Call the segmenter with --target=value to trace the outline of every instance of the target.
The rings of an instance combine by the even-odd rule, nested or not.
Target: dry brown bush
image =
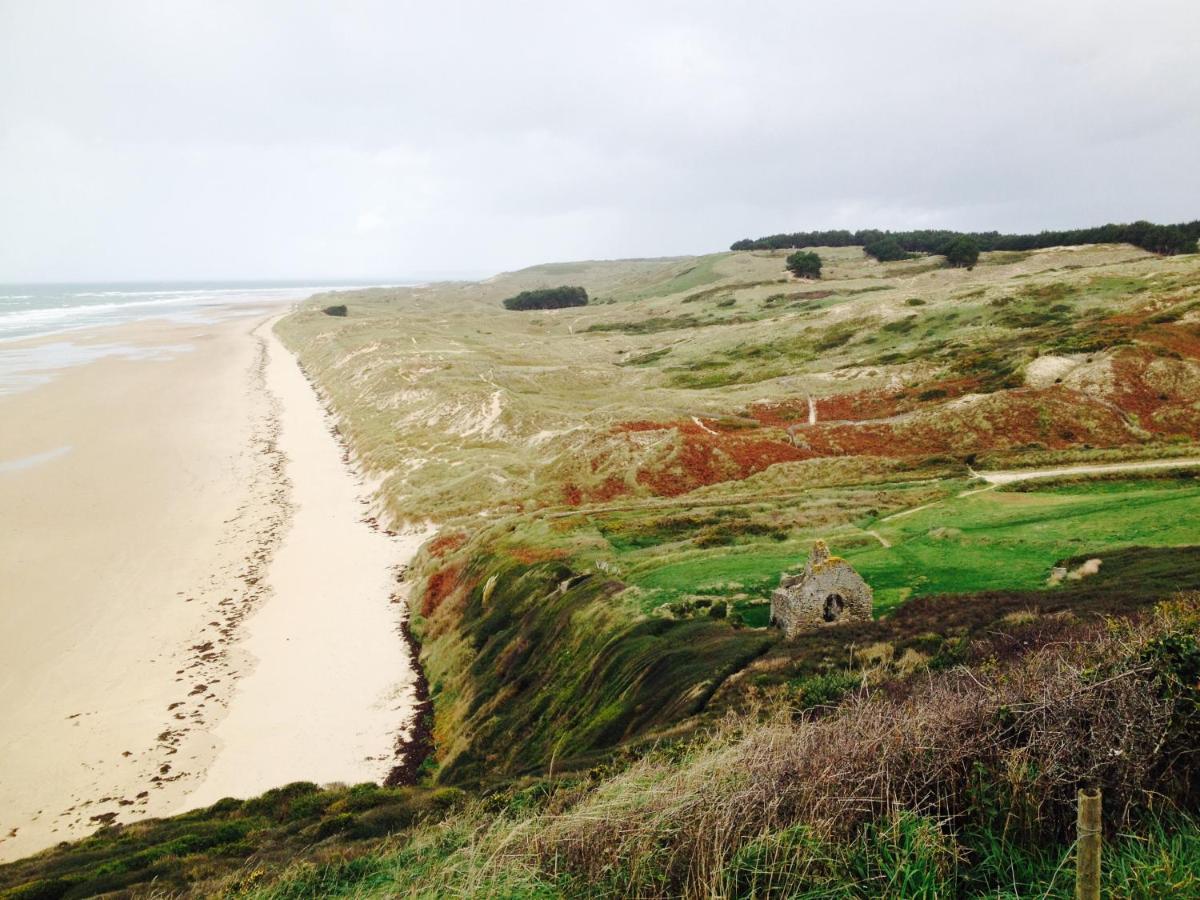
[[[1188,728],[1196,722],[1196,695],[1176,692],[1149,650],[1166,635],[1194,642],[1200,631],[1200,595],[1190,595],[1134,623],[1101,622],[1077,626],[1010,665],[984,673],[962,669],[927,679],[901,699],[859,693],[834,713],[817,718],[777,714],[763,725],[730,719],[684,762],[647,758],[589,794],[581,804],[533,828],[522,853],[534,853],[547,868],[597,879],[626,878],[629,890],[640,895],[708,895],[727,864],[742,847],[799,824],[819,839],[850,839],[868,822],[884,822],[901,810],[941,823],[946,833],[971,824],[1003,833],[1005,839],[1027,842],[1068,838],[1076,788],[1085,784],[1103,787],[1109,828],[1125,827],[1150,807],[1195,805],[1192,784],[1197,765]]]

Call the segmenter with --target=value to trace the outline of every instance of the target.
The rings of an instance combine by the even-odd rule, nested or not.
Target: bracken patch
[[[643,468],[637,472],[636,481],[658,496],[679,496],[703,486],[745,478],[778,463],[810,458],[813,454],[799,449],[784,439],[749,435],[744,429],[726,429],[718,424],[702,426],[692,421],[660,422],[637,421],[616,425],[615,432],[675,431],[678,435],[678,442],[670,457],[660,466]]]
[[[429,577],[422,600],[421,609],[421,615],[427,618],[433,614],[458,585],[462,570],[461,566],[453,565],[438,570]]]

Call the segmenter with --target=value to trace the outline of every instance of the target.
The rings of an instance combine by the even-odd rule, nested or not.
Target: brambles
[[[820,256],[814,252],[799,251],[788,256],[786,262],[786,266],[793,275],[800,278],[820,279],[822,265]]]
[[[510,310],[544,310],[583,306],[588,304],[588,292],[582,287],[561,286],[557,287],[524,291],[503,301],[504,308]]]

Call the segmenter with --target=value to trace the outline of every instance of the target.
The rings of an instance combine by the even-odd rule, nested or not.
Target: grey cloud
[[[207,2],[0,0],[0,280],[166,277],[395,277],[413,274],[493,271],[550,259],[707,252],[748,234],[832,226],[928,226],[1033,229],[1145,217],[1160,220],[1196,219],[1200,176],[1192,158],[1200,139],[1200,6],[1189,0],[953,3],[625,2]]]

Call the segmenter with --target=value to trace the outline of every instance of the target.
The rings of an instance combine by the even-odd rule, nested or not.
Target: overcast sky
[[[389,278],[495,272],[549,260],[707,253],[743,236],[822,227],[925,227],[1031,230],[1147,218],[1161,222],[1200,219],[1200,3],[1195,0],[1079,0],[780,2],[609,0],[602,2],[385,2],[273,0],[0,0],[0,281],[200,278]]]

